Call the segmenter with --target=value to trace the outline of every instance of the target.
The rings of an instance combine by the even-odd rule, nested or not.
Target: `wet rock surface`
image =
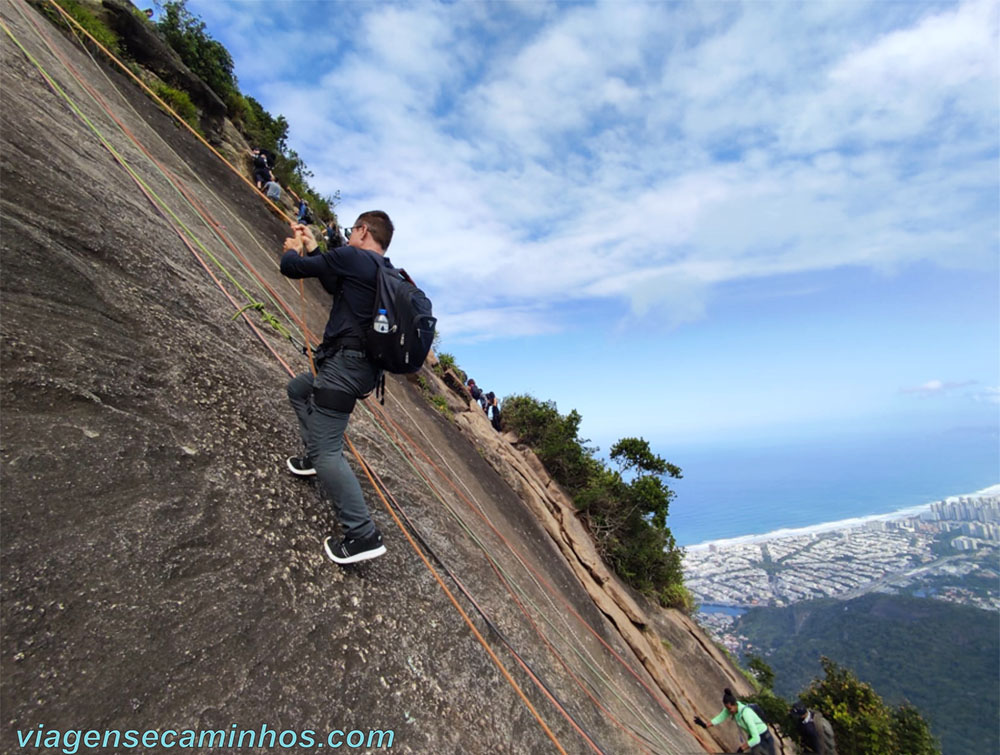
[[[2,628],[0,741],[9,752],[19,728],[189,729],[393,730],[393,750],[406,753],[554,753],[557,748],[469,628],[351,456],[388,547],[385,557],[342,569],[322,556],[321,540],[336,529],[330,507],[313,482],[286,474],[284,458],[299,451],[297,429],[285,395],[286,371],[235,310],[247,303],[210,257],[214,256],[276,316],[279,310],[247,271],[252,267],[306,320],[312,333],[321,332],[330,302],[319,286],[292,286],[276,270],[285,226],[253,191],[114,70],[96,64],[24,4],[4,4],[1,18],[170,212],[156,209],[126,171],[16,47],[5,42],[0,87],[0,212],[0,408]],[[608,753],[704,751],[685,723],[693,701],[714,700],[733,671],[692,641],[699,677],[674,676],[653,652],[644,662],[622,630],[624,621],[655,645],[644,606],[625,607],[620,584],[604,606],[586,583],[565,529],[544,520],[527,500],[551,484],[505,471],[519,452],[454,395],[455,422],[441,416],[410,381],[390,379],[385,410],[370,401],[355,410],[348,436],[398,501],[434,554],[428,560],[567,753],[593,750],[516,661],[495,630],[499,630],[585,731]],[[159,163],[159,167],[129,140],[48,48],[72,64]],[[297,372],[308,368],[302,354],[250,311],[266,342]],[[175,176],[246,258],[239,262],[163,174]],[[489,625],[441,567],[444,563],[491,618]],[[199,239],[192,253],[173,230],[182,223]],[[238,304],[227,300],[196,257],[200,257]],[[405,249],[393,250],[396,263],[405,265]],[[685,624],[677,638],[701,631]],[[672,654],[675,668],[691,660]]]

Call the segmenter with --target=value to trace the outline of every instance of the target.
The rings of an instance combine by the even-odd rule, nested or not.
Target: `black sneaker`
[[[329,558],[337,564],[348,564],[375,558],[382,555],[386,552],[381,533],[376,529],[373,534],[365,538],[347,538],[334,545],[332,537],[327,537],[324,542],[324,549]]]
[[[288,457],[286,461],[287,467],[291,473],[300,476],[312,476],[316,475],[316,471],[311,460],[308,456],[302,456],[300,457]]]

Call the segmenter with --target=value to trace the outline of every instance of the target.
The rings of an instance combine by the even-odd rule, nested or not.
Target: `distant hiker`
[[[474,380],[470,378],[467,382],[468,389],[473,400],[478,402],[485,412],[487,409],[486,399],[481,388],[478,387]]]
[[[272,177],[264,186],[264,190],[267,197],[275,201],[280,200],[281,194],[281,189],[279,184]]]
[[[313,222],[312,219],[309,206],[305,200],[306,199],[300,199],[299,205],[297,223],[309,225]]]
[[[266,155],[267,154],[256,148],[252,151],[253,159],[253,173],[255,182],[258,189],[262,189],[264,184],[271,178],[271,174]]]
[[[486,394],[487,408],[486,407],[487,416],[495,430],[501,432],[501,419],[500,408],[495,394],[492,391]]]
[[[746,751],[756,755],[775,755],[773,736],[766,725],[749,705],[738,701],[735,696],[729,688],[725,688],[723,698],[724,709],[707,723],[699,717],[695,717],[695,723],[707,729],[717,725],[732,717],[746,736],[747,742],[738,748],[739,753]]]
[[[796,719],[799,732],[805,752],[821,755],[837,755],[834,732],[831,724],[820,712],[807,709],[800,700],[791,707],[792,716]]]
[[[326,236],[329,250],[346,245],[346,241],[341,233],[336,221],[329,221],[326,227]]]
[[[385,553],[382,536],[373,521],[356,478],[343,455],[343,437],[356,400],[367,396],[375,387],[382,373],[366,356],[364,343],[357,334],[358,323],[370,322],[375,302],[375,285],[378,267],[391,264],[384,254],[393,236],[393,226],[387,214],[379,210],[361,213],[352,229],[351,244],[320,254],[311,229],[304,225],[292,225],[296,236],[285,240],[280,269],[285,276],[292,278],[316,277],[334,297],[321,345],[315,354],[316,379],[307,371],[288,382],[287,393],[297,416],[305,450],[305,456],[286,459],[287,468],[297,476],[316,476],[332,499],[335,512],[344,530],[344,538],[337,544],[332,536],[325,538],[324,548],[328,557],[340,565],[374,558]],[[304,249],[308,256],[298,255]]]

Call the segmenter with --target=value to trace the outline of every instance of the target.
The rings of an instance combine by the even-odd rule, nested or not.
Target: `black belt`
[[[334,353],[342,349],[354,349],[360,351],[365,351],[365,344],[358,336],[342,336],[335,338],[323,343],[323,349],[329,353]]]

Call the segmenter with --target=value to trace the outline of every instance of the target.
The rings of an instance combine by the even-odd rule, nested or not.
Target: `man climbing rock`
[[[837,755],[835,736],[830,722],[818,711],[808,709],[800,700],[794,704],[791,709],[792,715],[796,720],[805,751],[809,753],[817,753],[821,755]]]
[[[339,543],[331,536],[325,539],[324,548],[328,557],[340,565],[375,558],[385,553],[382,536],[373,521],[358,481],[342,453],[344,434],[356,401],[373,391],[381,371],[366,356],[364,344],[358,334],[360,327],[370,326],[375,302],[375,285],[378,266],[389,264],[384,256],[393,235],[393,226],[387,214],[381,211],[369,211],[360,215],[351,230],[350,245],[333,249],[324,254],[317,253],[317,242],[309,228],[301,224],[292,225],[294,236],[285,240],[280,269],[283,275],[292,278],[317,277],[327,291],[334,296],[322,343],[315,356],[317,376],[305,371],[288,382],[288,396],[296,414],[305,448],[305,456],[287,459],[288,469],[297,476],[316,476],[331,499],[345,536]]]

